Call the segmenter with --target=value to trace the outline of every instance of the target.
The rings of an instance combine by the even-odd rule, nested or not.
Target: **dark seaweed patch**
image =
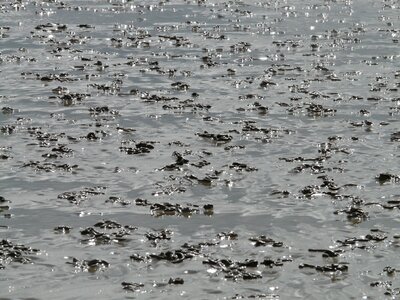
[[[145,234],[146,238],[151,241],[153,241],[156,243],[161,240],[170,240],[173,233],[171,230],[167,229],[163,229],[163,230],[153,232],[149,232]]]
[[[13,158],[10,153],[12,149],[11,147],[0,147],[0,160],[6,160],[11,159]]]
[[[129,147],[123,146],[119,147],[119,149],[121,152],[125,152],[126,154],[131,155],[141,154],[150,153],[153,148],[154,150],[154,142],[146,142],[142,141],[144,142],[139,142],[135,144],[135,147]]]
[[[317,252],[322,253],[322,257],[338,257],[343,251],[339,249],[338,250],[320,249],[308,249],[309,252]]]
[[[232,136],[225,134],[217,134],[209,133],[206,131],[202,132],[204,133],[197,133],[198,136],[203,138],[208,139],[218,144],[224,144],[230,142],[233,138]]]
[[[247,172],[257,171],[258,169],[254,167],[251,167],[243,163],[233,162],[229,167],[229,168],[234,170],[238,172],[246,171]]]
[[[0,241],[0,269],[5,268],[5,264],[15,263],[28,264],[32,263],[32,257],[40,252],[40,250],[36,249],[20,244],[15,244],[8,240],[4,239]]]
[[[120,197],[114,196],[110,196],[106,201],[105,199],[105,203],[119,204],[123,206],[127,206],[131,205],[131,201],[129,200],[123,199]]]
[[[185,260],[193,258],[194,256],[198,254],[199,253],[192,253],[191,251],[183,250],[180,249],[178,250],[163,252],[156,254],[151,254],[148,256],[152,259],[161,260],[165,260],[171,263],[176,264],[181,263]]]
[[[151,213],[155,216],[160,217],[158,216],[171,215],[180,215],[188,217],[189,216],[193,214],[198,214],[200,211],[199,207],[195,205],[194,206],[190,205],[186,206],[183,206],[179,204],[163,203],[155,203],[150,206]]]
[[[69,148],[66,147],[66,145],[58,145],[60,146],[51,149],[52,152],[55,152],[59,154],[64,155],[69,154],[69,155],[73,154],[73,150]]]
[[[69,201],[70,203],[79,205],[81,201],[85,200],[91,196],[102,195],[104,194],[105,187],[97,186],[99,187],[89,187],[79,191],[65,192],[61,194],[57,195],[59,199],[65,199]]]
[[[140,283],[126,282],[122,282],[121,284],[123,289],[128,291],[137,292],[141,290],[144,286],[144,284]]]
[[[98,259],[84,260],[80,260],[76,258],[72,258],[72,262],[65,262],[75,267],[75,269],[84,272],[94,273],[98,271],[102,271],[106,268],[110,266],[110,265],[107,261]]]
[[[293,260],[292,258],[288,257],[283,257],[275,260],[270,258],[267,258],[263,260],[260,264],[264,265],[267,267],[271,268],[275,267],[279,267],[283,266],[285,262],[292,262]]]
[[[283,247],[283,243],[282,242],[278,242],[264,235],[260,235],[262,236],[248,238],[253,244],[253,245],[257,247],[262,246],[282,247]]]
[[[377,177],[376,175],[376,180],[381,184],[387,183],[390,182],[400,182],[400,176],[394,175],[395,174],[385,173],[380,173]]]
[[[83,243],[90,244],[98,245],[105,244],[119,243],[121,244],[127,241],[128,237],[131,233],[131,231],[135,230],[138,228],[131,225],[123,225],[115,221],[111,220],[103,220],[93,225],[93,227],[88,227],[80,231],[81,235],[82,235],[88,238],[82,240]],[[95,229],[94,227],[101,228],[107,231],[100,231]]]
[[[1,108],[2,113],[6,115],[10,115],[14,113],[15,111],[16,110],[10,107],[2,107],[2,110]]]
[[[72,227],[64,225],[59,225],[61,226],[58,226],[54,228],[54,232],[62,234],[66,234],[70,233],[70,232],[72,229]]]
[[[184,280],[183,279],[178,277],[179,278],[171,278],[168,280],[168,284],[179,285],[177,284],[181,285],[184,284]]]
[[[369,214],[365,211],[362,208],[353,206],[349,206],[348,208],[342,210],[338,210],[333,213],[336,214],[343,214],[343,213],[347,215],[347,219],[350,221],[357,223],[359,223],[367,219]]]
[[[25,164],[21,167],[30,167],[34,169],[34,170],[38,172],[42,171],[47,172],[53,172],[59,170],[61,170],[67,172],[71,172],[79,167],[77,166],[79,165],[58,164],[51,163],[45,162],[42,163],[38,161],[35,162],[33,161],[30,162]]]
[[[348,265],[344,264],[333,264],[320,266],[316,265],[306,264],[302,264],[298,266],[300,269],[307,268],[311,268],[316,270],[320,272],[336,272],[338,271],[343,272],[347,272],[348,270]]]
[[[221,232],[217,234],[217,237],[222,240],[237,240],[238,236],[238,234],[232,231],[228,232]]]
[[[261,272],[251,272],[246,269],[250,268],[252,269],[258,267],[258,262],[253,260],[247,260],[243,262],[237,262],[227,259],[211,259],[211,258],[204,261],[203,260],[203,264],[209,265],[213,268],[218,270],[224,273],[224,277],[228,279],[237,280],[241,278],[244,280],[253,280],[262,278]]]
[[[130,235],[130,230],[128,230],[124,228],[117,231],[109,232],[101,232],[91,227],[89,227],[79,232],[83,235],[88,238],[82,240],[82,243],[89,244],[93,244],[98,245],[116,243],[123,243],[127,240],[127,236]]]
[[[5,125],[1,127],[0,128],[0,132],[6,135],[9,135],[14,133],[16,129],[16,126],[14,125]]]

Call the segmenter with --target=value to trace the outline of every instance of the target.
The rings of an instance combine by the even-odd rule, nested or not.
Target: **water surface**
[[[397,253],[399,244],[399,119],[400,53],[398,47],[400,30],[399,1],[111,1],[1,1],[0,6],[0,211],[0,296],[4,299],[155,299],[235,299],[248,298],[285,299],[367,299],[396,298],[399,292]]]

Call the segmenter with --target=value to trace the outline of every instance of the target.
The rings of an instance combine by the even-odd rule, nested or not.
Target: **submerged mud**
[[[400,26],[398,1],[189,1],[185,0],[157,1],[25,1],[0,2],[0,298],[5,299],[79,299],[83,298],[128,299],[144,298],[233,299],[255,298],[280,299],[397,298],[400,293],[398,254],[400,240],[398,211],[400,207],[400,130],[400,59],[399,44]]]

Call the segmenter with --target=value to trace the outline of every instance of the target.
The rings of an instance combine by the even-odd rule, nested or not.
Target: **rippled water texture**
[[[197,1],[165,0],[159,1],[28,1],[0,1],[0,299],[237,299],[248,298],[285,299],[365,299],[397,298],[400,291],[399,273],[400,220],[399,119],[400,89],[400,2],[395,0],[375,1],[288,1]]]

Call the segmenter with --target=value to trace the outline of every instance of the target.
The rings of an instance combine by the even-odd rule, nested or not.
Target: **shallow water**
[[[174,298],[215,299],[263,298],[270,299],[368,299],[397,298],[399,291],[398,269],[400,185],[399,169],[400,5],[397,1],[179,1],[1,1],[0,6],[0,230],[0,299],[170,299]],[[97,223],[114,220],[108,229]]]

